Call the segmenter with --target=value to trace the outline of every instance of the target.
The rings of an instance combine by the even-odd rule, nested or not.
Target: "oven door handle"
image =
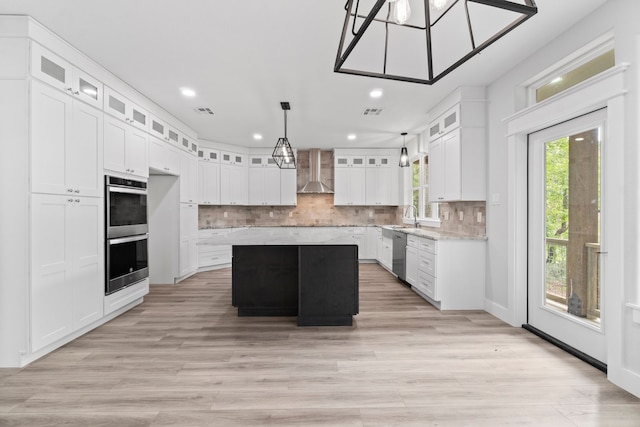
[[[110,245],[126,243],[149,239],[148,238],[148,233],[144,234],[113,239],[109,239],[108,241]]]
[[[145,189],[138,189],[119,187],[115,187],[109,186],[108,189],[109,192],[117,193],[138,194],[143,195],[147,195],[148,191]]]

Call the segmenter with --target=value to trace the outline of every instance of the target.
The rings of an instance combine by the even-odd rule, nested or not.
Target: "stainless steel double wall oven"
[[[145,182],[111,176],[105,176],[106,190],[106,281],[105,294],[110,294],[147,278],[149,274],[148,263],[148,227],[147,186]]]

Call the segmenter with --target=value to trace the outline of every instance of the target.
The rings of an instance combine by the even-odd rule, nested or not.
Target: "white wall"
[[[639,133],[638,106],[638,71],[637,60],[640,56],[640,27],[637,23],[637,18],[640,14],[640,2],[636,0],[609,0],[606,4],[560,36],[540,51],[534,53],[525,61],[506,73],[487,88],[488,107],[487,114],[488,119],[487,230],[488,240],[486,288],[486,310],[517,327],[513,297],[510,293],[517,284],[509,283],[510,238],[508,224],[513,215],[509,210],[507,197],[508,177],[506,125],[503,120],[524,106],[521,84],[606,32],[613,30],[615,37],[616,63],[627,62],[631,65],[626,75],[624,146],[624,208],[622,212],[612,212],[624,223],[625,234],[623,246],[624,255],[622,292],[616,298],[620,297],[621,301],[614,301],[614,307],[619,308],[622,315],[612,314],[605,325],[606,333],[613,338],[614,342],[609,341],[609,355],[620,352],[620,357],[609,358],[610,380],[640,396],[640,325],[631,322],[632,310],[624,307],[625,302],[640,303],[639,279],[637,266],[640,255],[638,244],[638,153],[637,142]],[[501,199],[499,205],[493,202],[494,197]]]

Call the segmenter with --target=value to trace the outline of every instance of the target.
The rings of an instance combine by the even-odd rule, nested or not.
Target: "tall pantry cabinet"
[[[2,17],[0,48],[5,61],[0,68],[0,83],[3,95],[0,99],[0,138],[5,141],[0,170],[0,196],[4,201],[0,218],[0,262],[0,366],[21,366],[51,350],[50,346],[65,337],[72,337],[103,317],[104,269],[103,139],[103,112],[95,106],[101,102],[102,86],[95,80],[26,36],[36,24],[25,17]],[[21,31],[25,37],[15,37]],[[5,30],[14,37],[6,37]]]
[[[170,115],[28,16],[2,16],[0,21],[0,139],[3,143],[0,159],[0,286],[0,367],[22,367],[140,303],[150,284],[146,279],[112,295],[105,296],[105,216],[104,173],[147,181],[149,173],[150,112],[166,118]],[[192,163],[197,167],[195,138],[186,133],[171,143],[172,154],[179,149],[193,157]],[[197,187],[197,169],[193,169],[189,177],[192,189]],[[196,235],[197,220],[190,223]],[[195,201],[195,191],[191,191],[190,198]]]

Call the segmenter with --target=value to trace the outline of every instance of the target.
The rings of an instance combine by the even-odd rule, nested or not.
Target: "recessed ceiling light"
[[[183,96],[188,97],[195,97],[196,94],[194,90],[189,88],[181,88],[180,90]]]
[[[370,97],[373,98],[378,98],[382,96],[383,92],[381,89],[375,89],[370,92]]]
[[[354,134],[350,134],[347,136],[348,140],[354,140],[356,139],[356,135]]]
[[[255,133],[254,132],[253,137],[256,140],[262,140],[263,138],[263,136],[261,134]]]

